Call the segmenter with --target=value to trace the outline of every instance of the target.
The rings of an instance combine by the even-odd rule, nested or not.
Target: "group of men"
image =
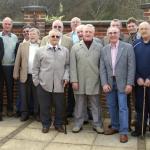
[[[128,130],[130,130],[131,118],[131,100],[130,95],[132,92],[134,86],[136,117],[135,115],[136,123],[135,130],[130,135],[137,136],[142,135],[142,128],[145,135],[150,106],[150,63],[149,59],[150,53],[150,24],[147,22],[143,22],[138,26],[137,21],[133,18],[129,18],[127,21],[128,36],[122,33],[121,30],[122,25],[119,19],[115,19],[111,21],[110,26],[107,30],[107,35],[101,40],[95,37],[95,27],[91,24],[82,25],[80,19],[76,17],[71,20],[71,25],[72,31],[64,36],[63,31],[64,26],[61,20],[55,20],[52,24],[52,28],[47,36],[45,36],[40,42],[40,33],[38,29],[28,26],[23,30],[27,38],[18,44],[18,38],[11,32],[13,21],[7,16],[3,21],[3,30],[0,34],[0,54],[1,64],[0,69],[1,73],[0,80],[0,120],[2,120],[2,107],[3,103],[2,98],[3,83],[5,79],[8,100],[7,105],[7,112],[8,116],[12,116],[13,112],[13,100],[12,95],[13,83],[13,79],[18,80],[19,96],[20,101],[18,102],[21,109],[16,109],[21,112],[21,121],[25,121],[29,119],[30,113],[33,112],[36,120],[40,120],[42,124],[42,132],[47,134],[53,121],[56,130],[60,132],[64,132],[63,123],[64,125],[65,111],[70,116],[74,116],[74,125],[72,131],[74,133],[80,132],[83,128],[84,122],[88,120],[88,113],[91,112],[93,130],[100,134],[111,135],[119,132],[119,138],[121,143],[126,143],[128,140]],[[103,91],[106,95],[106,99],[111,121],[108,130],[103,130],[102,113],[100,102],[101,86]],[[53,107],[55,108],[54,123],[50,111]],[[143,105],[145,103],[144,122],[142,126],[143,114]],[[67,99],[67,108],[64,107],[65,99]]]

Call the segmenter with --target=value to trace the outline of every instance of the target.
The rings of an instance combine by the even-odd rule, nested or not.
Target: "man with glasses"
[[[103,133],[106,135],[111,135],[119,132],[120,134],[120,143],[124,143],[128,141],[128,115],[127,98],[127,94],[131,93],[132,89],[132,85],[134,85],[135,65],[135,58],[133,48],[130,44],[123,42],[119,40],[120,34],[120,30],[116,27],[109,27],[107,31],[107,33],[109,37],[110,44],[106,45],[102,50],[101,52],[100,65],[100,74],[101,82],[103,90],[106,94],[106,97],[110,115],[111,121],[111,128],[110,128]]]
[[[35,56],[33,68],[33,80],[34,84],[37,88],[37,92],[39,100],[40,110],[40,116],[43,128],[42,129],[42,133],[47,133],[51,124],[51,116],[49,112],[52,105],[52,100],[54,101],[55,109],[55,116],[54,123],[55,129],[59,132],[64,132],[63,124],[64,104],[64,88],[67,84],[69,81],[69,50],[63,46],[59,45],[59,41],[61,36],[61,34],[58,30],[54,29],[52,29],[49,33],[49,41],[47,45],[40,48],[36,54]]]

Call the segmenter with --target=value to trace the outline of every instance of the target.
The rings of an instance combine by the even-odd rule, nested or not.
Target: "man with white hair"
[[[40,108],[40,116],[43,128],[42,129],[42,133],[47,133],[51,124],[51,119],[50,112],[49,112],[52,105],[52,100],[53,100],[55,107],[55,118],[54,123],[55,129],[59,132],[64,132],[63,124],[64,104],[64,88],[67,84],[69,81],[69,50],[66,48],[58,44],[61,34],[58,30],[54,29],[52,29],[49,33],[49,43],[45,46],[41,47],[38,51],[35,56],[33,67],[33,71],[32,76],[33,74],[33,80],[34,84],[37,88],[37,92]]]
[[[100,98],[99,94],[100,90],[100,81],[99,70],[100,52],[101,48],[102,50],[102,45],[94,40],[93,39],[95,31],[94,25],[88,24],[83,27],[83,40],[73,46],[71,50],[70,59],[70,81],[72,84],[72,89],[73,87],[76,102],[75,103],[74,122],[74,126],[72,130],[73,133],[77,133],[81,131],[83,126],[84,118],[85,103],[87,99],[87,97],[89,101],[93,119],[93,130],[102,135],[103,131],[101,118],[100,111],[100,103],[99,98]]]
[[[142,22],[139,26],[139,32],[142,38],[136,41],[135,40],[134,47],[136,62],[136,66],[135,85],[135,106],[137,118],[135,129],[136,130],[131,133],[132,136],[140,136],[142,133],[142,125],[143,115],[142,117],[143,111],[144,92],[144,88],[146,88],[145,94],[146,94],[145,106],[144,115],[144,128],[143,132],[145,135],[146,130],[148,115],[149,113],[150,115],[150,24],[147,22]]]

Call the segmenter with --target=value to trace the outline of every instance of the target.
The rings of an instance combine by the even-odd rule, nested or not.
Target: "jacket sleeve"
[[[63,80],[65,80],[69,81],[69,51],[70,50],[66,49],[66,59],[65,68],[65,72],[63,78]]]
[[[41,55],[40,50],[38,50],[34,58],[32,72],[32,79],[35,86],[38,86],[40,82],[39,79],[39,74],[41,65],[40,58],[40,53]]]
[[[70,53],[70,82],[78,82],[77,69],[77,65],[76,54],[76,50],[75,46],[73,46]]]
[[[135,64],[135,56],[134,52],[133,47],[132,45],[129,45],[128,52],[128,69],[127,84],[130,85],[134,85],[134,80],[135,82],[134,78],[135,80],[135,67],[136,69]]]
[[[20,72],[21,61],[22,57],[21,59],[21,54],[22,44],[20,44],[18,49],[16,57],[14,66],[13,75],[14,79],[19,78],[19,73],[20,75],[19,71]]]
[[[0,38],[0,62],[1,64],[4,54],[4,46],[2,38]]]
[[[107,72],[105,63],[104,58],[104,51],[106,50],[102,49],[100,59],[100,73],[101,85],[104,86],[106,84],[108,84],[107,77]]]

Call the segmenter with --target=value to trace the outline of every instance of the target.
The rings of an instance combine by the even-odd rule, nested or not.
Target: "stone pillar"
[[[144,3],[146,4],[142,4],[141,7],[144,11],[144,20],[146,21],[150,21],[150,3]]]
[[[22,11],[24,12],[24,22],[27,24],[29,24],[33,26],[38,28],[39,29],[41,33],[41,37],[45,36],[45,27],[46,21],[45,23],[45,18],[47,14],[47,8],[43,6],[24,6],[26,7],[22,7]]]

